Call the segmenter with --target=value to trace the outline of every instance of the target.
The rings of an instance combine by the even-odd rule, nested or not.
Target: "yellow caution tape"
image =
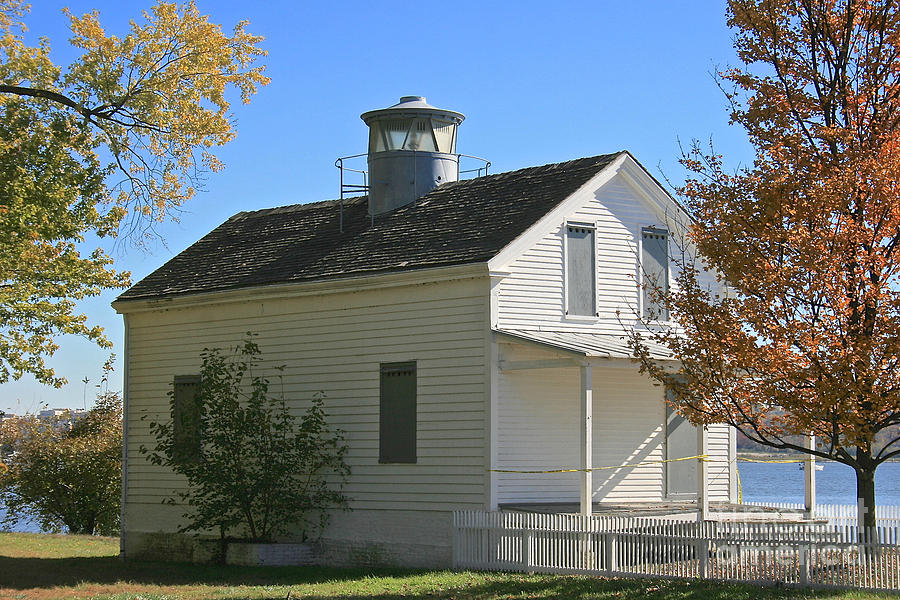
[[[645,461],[637,463],[609,466],[597,467],[590,469],[565,469],[531,470],[493,469],[489,469],[488,472],[505,473],[532,474],[559,473],[586,472],[615,469],[628,468],[632,468],[640,466],[656,464],[663,464],[688,460],[705,459],[709,458],[709,455],[698,455],[673,459],[650,461]],[[806,459],[781,459],[771,460],[744,458],[734,458],[735,461],[758,463],[783,464],[789,464],[804,463]],[[739,479],[738,481],[739,489],[741,484]]]
[[[564,469],[542,470],[516,470],[494,469],[489,469],[490,472],[503,473],[535,474],[554,473],[589,472],[604,470],[627,468],[631,468],[644,465],[661,464],[688,460],[705,459],[709,456],[705,454],[681,458],[641,462],[637,463],[612,466],[597,467],[589,469]]]

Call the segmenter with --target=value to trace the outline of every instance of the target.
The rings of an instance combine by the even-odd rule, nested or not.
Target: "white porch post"
[[[580,422],[581,452],[580,462],[581,474],[580,505],[580,511],[582,515],[592,515],[592,414],[593,410],[592,403],[592,366],[584,364],[580,366],[581,378],[580,410],[581,416]]]
[[[708,464],[706,456],[708,453],[708,440],[706,427],[703,425],[697,425],[697,452],[698,456],[697,481],[697,519],[702,522],[706,520],[709,510],[708,485]]]
[[[806,516],[809,520],[815,518],[816,497],[815,482],[815,456],[811,454],[807,454],[805,461],[805,502]],[[811,434],[807,437],[806,444],[808,449],[813,450],[816,448],[815,436]]]

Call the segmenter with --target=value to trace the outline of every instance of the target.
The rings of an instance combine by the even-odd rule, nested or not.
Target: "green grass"
[[[118,539],[100,537],[0,533],[0,599],[35,599],[68,598],[165,600],[220,598],[234,600],[263,598],[282,599],[287,597],[320,600],[336,598],[407,600],[454,600],[587,599],[738,600],[796,598],[847,600],[897,599],[897,596],[849,592],[816,592],[692,581],[655,580],[436,571],[340,569],[315,567],[279,568],[248,568],[148,562],[121,562],[118,558]]]

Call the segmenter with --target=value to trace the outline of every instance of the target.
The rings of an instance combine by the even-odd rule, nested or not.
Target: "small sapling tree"
[[[274,394],[270,378],[262,375],[261,352],[251,333],[242,344],[226,353],[217,348],[203,350],[200,378],[196,393],[185,406],[174,390],[170,394],[170,420],[150,422],[150,431],[156,440],[155,448],[140,447],[151,463],[169,468],[186,477],[187,487],[166,501],[171,504],[183,503],[189,507],[180,533],[217,531],[223,539],[269,542],[288,532],[300,532],[304,541],[327,526],[330,509],[347,508],[347,499],[340,491],[350,472],[345,460],[347,449],[342,432],[329,428],[324,407],[325,393],[315,393],[307,410],[299,417],[292,414],[285,399],[283,386]],[[276,381],[281,384],[283,367],[276,367]]]
[[[95,406],[77,420],[70,411],[49,418],[27,415],[3,420],[0,424],[0,503],[8,509],[4,524],[11,525],[25,519],[34,519],[43,531],[59,531],[64,528],[71,533],[111,535],[119,530],[121,486],[122,428],[122,407],[119,394],[108,390],[107,385],[111,364],[111,358],[106,367]]]

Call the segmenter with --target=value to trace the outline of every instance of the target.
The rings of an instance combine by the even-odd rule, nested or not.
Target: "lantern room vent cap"
[[[465,119],[464,115],[458,112],[439,108],[429,105],[424,96],[402,96],[399,103],[387,108],[369,111],[362,114],[361,119],[369,126],[370,121],[385,117],[394,118],[408,116],[422,116],[426,115],[446,119],[459,124]]]

